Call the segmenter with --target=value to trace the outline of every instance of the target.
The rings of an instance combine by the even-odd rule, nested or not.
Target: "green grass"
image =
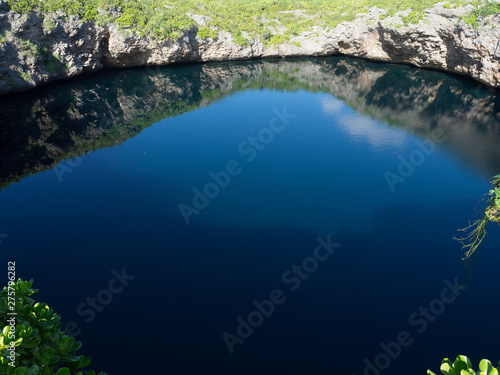
[[[178,38],[184,31],[198,27],[196,23],[187,13],[210,17],[206,25],[199,28],[198,35],[202,38],[216,38],[218,29],[229,32],[233,37],[235,42],[242,45],[249,44],[244,35],[263,40],[265,44],[270,45],[286,42],[291,38],[315,26],[334,28],[342,22],[353,20],[357,14],[365,13],[373,6],[386,10],[382,18],[390,17],[401,11],[410,10],[409,15],[402,17],[404,25],[416,24],[425,18],[425,10],[433,6],[441,0],[401,0],[389,2],[385,0],[219,0],[46,0],[8,0],[12,9],[21,13],[37,11],[46,14],[59,10],[81,17],[84,21],[94,21],[101,25],[111,21],[123,28],[162,40],[169,38]],[[499,12],[499,5],[489,3],[485,0],[480,1],[460,0],[449,0],[444,6],[451,8],[470,3],[480,8],[463,18],[470,24],[478,23],[476,18]],[[113,17],[110,10],[116,7],[120,10],[119,16]],[[275,31],[278,26],[285,29],[280,35]]]

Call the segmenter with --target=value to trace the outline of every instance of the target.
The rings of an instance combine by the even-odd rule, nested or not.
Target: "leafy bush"
[[[494,368],[490,361],[484,358],[479,364],[479,371],[473,371],[472,364],[468,357],[461,355],[459,355],[453,363],[447,358],[443,359],[440,369],[443,375],[499,375],[499,367]],[[428,369],[427,374],[430,375],[436,375],[435,373]]]
[[[90,364],[90,358],[76,354],[82,344],[61,331],[61,317],[45,303],[37,303],[30,297],[39,290],[32,289],[33,280],[25,281],[18,279],[16,283],[3,289],[0,293],[0,316],[2,316],[2,324],[7,323],[7,319],[15,317],[15,332],[13,332],[10,323],[2,327],[0,335],[0,374],[5,375],[95,375],[94,371],[81,370]],[[10,364],[9,351],[15,345],[15,368]],[[15,316],[6,314],[15,311]],[[97,375],[107,375],[101,372]]]

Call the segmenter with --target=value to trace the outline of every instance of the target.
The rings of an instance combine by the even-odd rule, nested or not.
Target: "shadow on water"
[[[100,73],[50,85],[31,92],[2,98],[0,105],[0,189],[32,174],[52,168],[62,161],[81,156],[98,149],[122,143],[158,121],[206,106],[230,94],[248,89],[302,90],[329,93],[341,100],[358,112],[425,138],[436,128],[442,129],[447,137],[446,147],[459,157],[489,176],[499,171],[500,149],[500,98],[497,91],[490,91],[470,81],[436,72],[421,70],[405,66],[379,64],[343,57],[277,61],[271,60],[229,63],[220,63],[169,68],[132,69]]]
[[[466,221],[474,201],[456,201],[433,206],[407,203],[390,206],[372,216],[373,230],[366,232],[343,231],[332,239],[341,245],[329,259],[319,264],[318,269],[294,291],[282,281],[283,273],[312,255],[318,234],[308,230],[288,227],[222,229],[197,221],[188,226],[180,224],[178,218],[168,218],[161,210],[124,206],[110,213],[96,207],[92,227],[78,238],[74,238],[74,228],[85,227],[85,217],[59,223],[58,236],[52,240],[54,251],[33,257],[30,262],[24,262],[22,273],[36,276],[40,300],[48,301],[68,321],[76,321],[83,332],[77,337],[86,344],[86,352],[95,359],[92,366],[118,374],[155,373],[210,374],[363,374],[364,358],[372,359],[381,352],[380,343],[392,342],[401,331],[409,332],[413,341],[383,374],[420,374],[433,364],[438,364],[443,356],[465,352],[473,358],[494,357],[493,345],[484,334],[489,322],[496,321],[498,308],[495,285],[500,284],[500,275],[496,271],[499,257],[493,245],[500,240],[498,230],[493,230],[483,249],[477,266],[480,271],[465,293],[431,321],[424,332],[418,333],[422,323],[411,325],[408,317],[440,296],[444,280],[463,276],[464,271],[459,244],[451,240],[458,224]],[[245,317],[255,309],[251,302],[267,299],[273,289],[281,289],[287,298],[242,345],[236,345],[235,354],[229,354],[222,338],[223,331],[235,334],[238,316]],[[76,312],[77,305],[105,286],[110,277],[110,269],[126,266],[127,273],[136,277],[89,325]],[[11,233],[16,242],[6,245],[34,249],[40,239],[36,232],[29,237]],[[39,273],[39,269],[58,269],[58,278],[47,272]],[[38,218],[27,218],[25,225],[32,227]],[[67,257],[68,248],[79,256]],[[47,231],[43,224],[37,223],[40,231]],[[106,233],[115,231],[112,242]],[[70,277],[72,283],[60,283]],[[417,363],[414,358],[427,359]],[[136,230],[139,221],[142,229]]]

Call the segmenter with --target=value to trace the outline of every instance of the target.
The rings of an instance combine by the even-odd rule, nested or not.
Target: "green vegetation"
[[[481,4],[474,4],[480,6],[470,13],[462,17],[461,20],[475,27],[479,27],[478,19],[484,19],[489,16],[495,14],[500,13],[500,3],[493,3],[488,2]],[[482,3],[480,2],[474,2],[477,3]]]
[[[462,238],[454,238],[457,240],[463,245],[462,247],[465,251],[465,259],[469,259],[476,251],[484,239],[487,233],[486,230],[486,226],[490,221],[500,223],[500,174],[495,176],[491,182],[493,188],[488,192],[489,198],[487,201],[487,206],[481,219],[475,221],[467,227],[458,231],[469,232],[468,235]]]
[[[40,53],[40,51],[37,45],[35,45],[32,41],[24,39],[20,39],[18,42],[21,48],[21,56],[25,57],[26,56],[33,57],[31,58],[36,58]]]
[[[31,81],[32,79],[31,75],[27,72],[23,71],[19,71],[18,73],[22,80],[23,79],[25,81]]]
[[[57,25],[56,20],[53,18],[49,16],[47,17],[45,17],[43,21],[43,27],[46,29],[50,31],[54,29]]]
[[[7,30],[5,34],[0,35],[0,44],[5,43],[12,39],[13,32],[11,30]]]
[[[69,69],[69,64],[64,62],[63,57],[57,54],[54,54],[49,51],[49,47],[45,46],[39,48],[40,55],[43,57],[43,62],[47,71],[51,73],[59,72],[65,70]]]
[[[440,369],[443,375],[498,375],[500,367],[494,368],[491,362],[487,359],[483,359],[479,364],[479,371],[474,371],[470,359],[463,355],[459,355],[453,363],[447,358],[443,359]],[[427,374],[430,375],[436,375],[435,373],[428,369]]]
[[[29,282],[18,278],[17,282],[9,281],[9,286],[4,288],[0,293],[0,314],[5,325],[0,334],[0,375],[95,375],[94,371],[81,370],[90,364],[91,359],[82,355],[76,355],[82,344],[60,330],[61,324],[61,317],[45,303],[37,303],[30,297],[39,290],[32,289],[33,279]],[[15,353],[14,368],[11,364],[11,349],[15,346]],[[14,319],[9,321],[13,317],[6,314],[13,311],[17,313]],[[107,375],[101,372],[97,375]],[[12,324],[16,327],[14,332]]]
[[[217,36],[217,32],[215,29],[211,29],[207,27],[203,27],[198,30],[198,36],[203,39],[209,37],[213,39],[215,39]]]
[[[75,15],[86,21],[94,21],[101,25],[111,22],[142,35],[147,35],[163,40],[167,38],[178,38],[184,31],[198,28],[197,24],[187,13],[205,17],[206,24],[199,27],[198,32],[201,38],[216,38],[218,30],[228,31],[232,36],[237,44],[248,45],[248,38],[260,38],[267,46],[288,41],[293,37],[316,26],[334,28],[341,22],[353,20],[357,14],[365,13],[372,7],[378,7],[387,11],[381,18],[393,17],[397,12],[410,10],[409,14],[402,17],[405,25],[417,23],[425,18],[425,10],[434,6],[440,0],[403,0],[395,2],[388,2],[384,0],[261,0],[153,0],[146,1],[130,0],[8,0],[10,7],[19,13],[39,12],[46,14],[61,10],[70,15]],[[471,3],[478,7],[475,11],[463,18],[468,23],[477,23],[476,18],[499,12],[499,5],[482,0],[449,0],[445,6],[454,7]],[[49,19],[48,26],[53,27]]]
[[[420,20],[424,19],[424,12],[422,11],[417,11],[413,10],[408,16],[405,16],[401,17],[403,21],[405,26],[407,26],[410,24],[415,24],[419,22]]]

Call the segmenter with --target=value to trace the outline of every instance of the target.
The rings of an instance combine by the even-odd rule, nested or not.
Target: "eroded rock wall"
[[[373,7],[367,14],[358,15],[354,21],[342,23],[334,29],[316,28],[295,37],[285,44],[277,46],[266,46],[261,40],[250,40],[247,46],[237,45],[230,34],[220,30],[217,38],[199,38],[196,29],[188,30],[177,40],[161,41],[139,35],[111,24],[100,26],[91,22],[84,22],[73,16],[67,17],[62,13],[43,17],[37,14],[21,15],[0,6],[0,94],[23,91],[52,81],[99,70],[105,67],[126,67],[180,63],[238,60],[279,57],[345,55],[386,62],[405,63],[420,67],[437,69],[469,76],[489,86],[496,88],[500,87],[500,26],[500,14],[490,16],[486,24],[477,29],[460,20],[460,16],[471,10],[471,6],[452,9],[447,9],[438,4],[435,8],[428,10],[425,19],[414,25],[404,26],[400,14],[381,20],[382,10]]]

